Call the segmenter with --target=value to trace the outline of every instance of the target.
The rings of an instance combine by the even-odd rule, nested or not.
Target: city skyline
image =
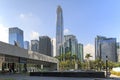
[[[78,40],[78,42],[84,44],[86,48],[84,49],[88,49],[90,51],[88,48],[88,47],[93,47],[89,49],[94,49],[94,38],[98,35],[100,35],[110,37],[115,37],[117,38],[117,42],[120,41],[120,33],[119,29],[120,24],[119,23],[120,17],[120,13],[119,8],[120,10],[119,0],[114,1],[110,0],[105,0],[98,1],[94,0],[90,1],[89,0],[73,1],[75,0],[67,1],[59,1],[61,0],[52,1],[48,0],[48,1],[43,0],[45,1],[40,0],[40,1],[27,0],[23,2],[24,1],[18,1],[14,0],[10,1],[4,0],[5,1],[0,1],[0,11],[1,9],[0,18],[0,34],[4,34],[5,35],[0,37],[0,41],[8,42],[8,28],[11,27],[18,27],[23,30],[24,30],[25,33],[24,34],[25,39],[23,40],[31,41],[29,40],[38,39],[40,35],[41,36],[46,35],[52,38],[55,38],[56,28],[56,9],[59,4],[62,7],[64,16],[64,33],[67,34],[71,34],[76,35],[76,37]],[[91,50],[91,53],[94,53],[93,50]],[[5,14],[8,13],[10,14]]]
[[[75,1],[73,0],[68,2],[68,1],[44,1],[37,1],[29,0],[29,2],[28,4],[28,0],[24,1],[17,1],[13,0],[11,1],[3,0],[5,1],[0,1],[0,11],[1,9],[0,18],[0,25],[2,30],[2,28],[4,29],[15,26],[20,28],[25,31],[25,40],[31,40],[31,38],[36,38],[36,36],[41,35],[39,36],[46,35],[47,35],[51,37],[51,38],[55,38],[56,22],[56,9],[58,5],[61,5],[62,9],[63,7],[64,15],[64,32],[67,34],[72,34],[77,36],[79,42],[85,44],[85,45],[91,43],[89,44],[94,44],[94,37],[97,35],[101,35],[111,37],[115,37],[119,40],[120,40],[119,35],[120,37],[119,26],[120,25],[119,22],[118,22],[120,19],[119,5],[118,4],[120,1],[117,0],[115,1],[108,0],[104,1],[105,0],[97,1],[94,0],[90,1],[89,0],[83,1]],[[45,30],[49,28],[51,30]],[[0,40],[2,39],[3,41],[3,38],[0,38]],[[24,6],[19,6],[22,5]],[[8,13],[10,14],[5,14]],[[32,35],[34,36],[29,36]],[[24,5],[25,3],[25,7]]]

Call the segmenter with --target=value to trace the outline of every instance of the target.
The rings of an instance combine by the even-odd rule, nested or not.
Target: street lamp
[[[100,43],[100,63],[99,61],[100,67],[100,72],[101,70],[101,54],[102,50],[101,47],[102,43]]]

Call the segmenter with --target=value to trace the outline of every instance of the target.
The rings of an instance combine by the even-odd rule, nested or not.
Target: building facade
[[[61,52],[59,52],[60,50],[60,46],[64,45],[63,44],[63,39],[64,41],[63,37],[64,39],[63,32],[63,16],[62,9],[59,5],[57,8],[57,15],[56,28],[56,55],[59,56]]]
[[[59,68],[57,67],[59,63],[58,63],[59,61],[55,58],[41,54],[40,53],[28,50],[18,47],[17,47],[13,45],[8,44],[0,41],[0,48],[1,46],[0,51],[0,72],[2,69],[2,72],[13,72],[13,73],[17,72],[18,73],[25,72],[40,71],[38,70],[42,67],[40,66],[43,65],[43,69],[46,71],[47,69],[47,71],[56,70]]]
[[[39,52],[39,41],[37,40],[31,40],[31,49],[32,51]]]
[[[78,42],[76,38],[76,36],[72,35],[65,35],[64,38],[64,49],[65,53],[70,52],[71,52],[72,55],[75,55],[73,54],[77,55],[78,51]]]
[[[98,58],[104,61],[106,61],[106,56],[107,56],[109,61],[117,62],[117,53],[116,42],[116,38],[109,38],[98,36],[97,37],[95,40],[95,48],[96,52],[95,50],[96,54],[95,52],[96,56],[96,60]]]
[[[120,42],[117,42],[117,52],[118,60],[116,61],[120,62]]]
[[[77,56],[78,54],[78,58],[82,63],[84,59],[82,58],[84,58],[83,53],[83,44],[79,43],[78,46],[78,52]]]
[[[9,44],[15,45],[16,42],[18,46],[23,48],[24,46],[23,39],[24,41],[23,37],[24,39],[23,34],[23,30],[20,29],[16,27],[12,27],[14,28],[9,28]]]
[[[39,39],[39,53],[41,53],[45,55],[52,56],[51,51],[52,53],[51,48],[51,39],[47,36],[40,36]]]
[[[103,36],[97,36],[95,39],[95,59],[100,58],[100,46],[99,46],[101,42],[105,39],[107,38]]]
[[[29,42],[30,41],[24,41],[24,49],[28,49],[29,50],[30,49]]]

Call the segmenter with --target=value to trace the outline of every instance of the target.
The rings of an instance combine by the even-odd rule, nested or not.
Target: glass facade
[[[9,28],[9,43],[13,45],[15,45],[16,42],[20,48],[21,46],[23,48],[24,47],[23,40],[23,31],[20,29],[16,27],[12,27],[14,28]]]
[[[78,54],[78,58],[82,63],[83,61],[83,44],[80,44],[79,42],[78,47],[78,52],[77,56]]]
[[[39,52],[39,41],[37,40],[31,40],[31,49],[32,51]]]
[[[61,52],[59,52],[60,50],[60,46],[64,45],[63,44],[63,21],[62,8],[59,6],[58,5],[57,12],[57,16],[56,29],[56,53],[57,57]]]
[[[28,49],[28,51],[30,47],[29,46],[29,41],[24,41],[24,49]]]
[[[96,47],[95,45],[96,54],[96,58],[99,58],[103,60],[104,61],[106,61],[106,56],[108,56],[108,60],[115,62],[117,61],[117,51],[116,42],[116,38],[111,38],[99,37],[99,35],[96,39],[96,44],[95,42]]]
[[[73,35],[65,35],[64,37],[65,41],[64,39],[64,44],[65,52],[69,52],[70,51],[72,55],[76,54],[77,56],[78,50],[78,43],[76,37]]]
[[[99,46],[101,42],[105,39],[107,38],[103,36],[97,36],[95,39],[95,56],[96,60],[98,58],[100,58],[100,46]]]

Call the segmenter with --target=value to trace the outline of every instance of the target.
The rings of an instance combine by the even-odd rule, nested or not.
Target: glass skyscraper
[[[100,58],[101,58],[100,55],[101,55],[100,52],[100,43],[105,39],[107,38],[103,36],[97,36],[95,39],[95,59]]]
[[[84,58],[83,53],[83,44],[79,43],[78,46],[78,55],[77,53],[78,58],[82,63],[83,61],[83,56]]]
[[[96,52],[95,55],[96,53],[96,58],[98,58],[104,61],[106,61],[106,56],[108,56],[108,60],[111,61],[116,62],[117,60],[117,51],[116,42],[116,38],[109,38],[98,36],[97,37],[95,40],[95,48]]]
[[[78,42],[76,38],[76,36],[72,35],[65,35],[64,38],[64,45],[65,53],[70,52],[71,52],[72,55],[75,55],[73,54],[77,55],[78,51]]]
[[[63,44],[63,20],[62,9],[59,5],[57,8],[57,16],[56,29],[56,54],[57,56],[60,55],[61,51],[60,53],[60,48]]]
[[[18,46],[23,48],[24,47],[23,38],[23,30],[20,29],[16,27],[12,27],[14,28],[9,28],[9,43],[13,45],[15,45],[16,42]]]
[[[24,41],[24,49],[28,49],[29,51],[30,46],[29,45],[29,41]]]

